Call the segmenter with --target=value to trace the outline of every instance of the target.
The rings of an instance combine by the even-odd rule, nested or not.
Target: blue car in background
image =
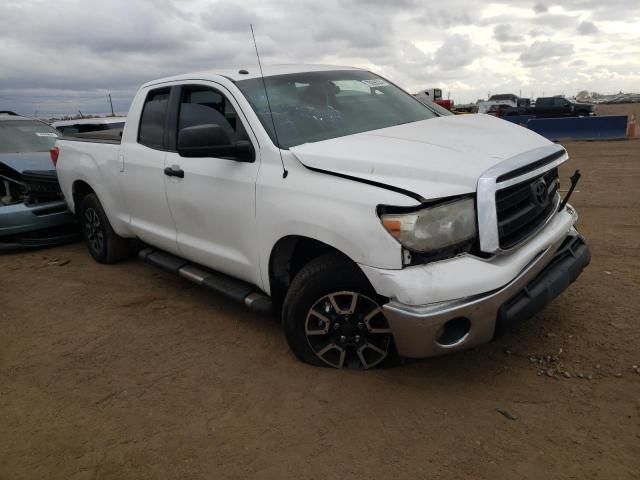
[[[61,133],[41,121],[19,116],[12,112],[0,111],[0,250],[12,250],[22,248],[50,246],[78,239],[78,230],[75,217],[68,211],[58,183],[56,172],[49,151]]]

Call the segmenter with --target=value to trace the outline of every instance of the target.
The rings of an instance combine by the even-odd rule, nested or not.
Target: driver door
[[[567,116],[571,115],[571,110],[570,103],[564,98],[557,97],[553,99],[555,109],[558,116]]]
[[[255,186],[259,165],[259,151],[257,142],[247,124],[231,94],[221,86],[207,82],[179,86],[172,110],[175,114],[176,126],[171,148],[167,153],[165,164],[169,173],[164,176],[169,207],[176,226],[178,247],[183,257],[233,276],[256,284],[260,282],[255,211]],[[217,157],[192,158],[182,157],[176,152],[177,138],[181,130],[188,127],[219,124],[232,141],[247,140],[252,142],[256,153],[256,159],[252,163]],[[179,177],[169,172],[182,171]]]

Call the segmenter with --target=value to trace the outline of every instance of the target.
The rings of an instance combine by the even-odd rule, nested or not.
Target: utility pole
[[[80,110],[78,110],[78,114],[79,113],[81,118],[85,118],[84,117]]]
[[[115,117],[112,101],[111,95],[109,92],[108,97],[109,95],[109,101],[111,109],[111,116],[114,117]]]

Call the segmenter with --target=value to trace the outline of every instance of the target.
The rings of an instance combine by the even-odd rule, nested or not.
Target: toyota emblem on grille
[[[538,206],[543,207],[547,206],[549,200],[548,191],[546,183],[543,179],[539,179],[531,185],[532,195],[533,200]]]

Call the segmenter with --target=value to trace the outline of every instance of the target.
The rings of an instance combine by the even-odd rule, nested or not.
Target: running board
[[[270,312],[272,308],[271,298],[259,291],[255,286],[227,275],[192,264],[186,260],[162,251],[147,248],[139,251],[139,258],[148,263],[180,276],[196,284],[201,285],[232,300],[243,304],[254,311],[264,313]]]

